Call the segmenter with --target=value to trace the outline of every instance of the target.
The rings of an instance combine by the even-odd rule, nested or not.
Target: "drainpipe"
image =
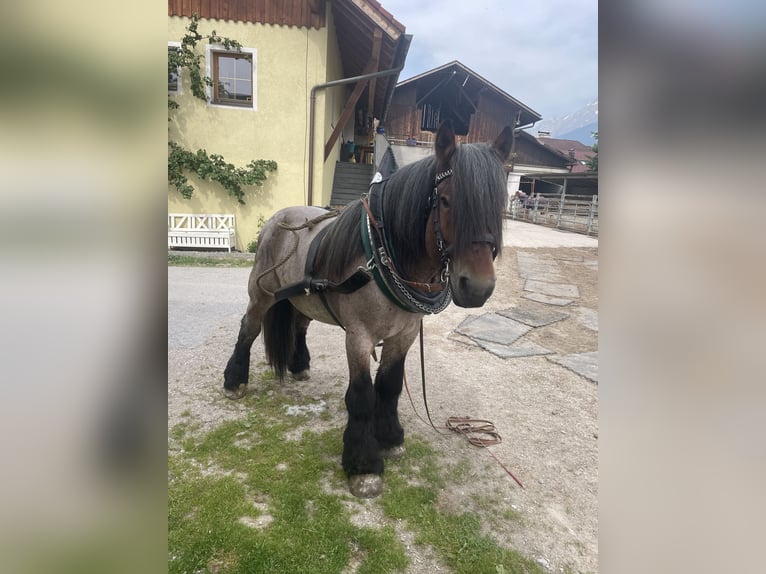
[[[317,90],[343,85],[350,84],[365,80],[397,74],[403,69],[404,64],[396,68],[353,77],[345,78],[313,86],[310,92],[310,114],[309,121],[310,125],[308,162],[309,166],[308,177],[307,203],[310,207],[313,203],[314,143],[315,131],[314,124],[316,93]]]

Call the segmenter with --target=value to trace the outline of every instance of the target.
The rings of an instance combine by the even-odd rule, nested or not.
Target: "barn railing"
[[[514,219],[597,236],[598,232],[598,195],[587,196],[548,194],[537,194],[522,200],[517,199],[511,201],[507,217]]]

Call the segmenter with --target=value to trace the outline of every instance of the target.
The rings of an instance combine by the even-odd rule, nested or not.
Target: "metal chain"
[[[444,310],[451,303],[451,287],[448,280],[449,276],[448,268],[442,271],[442,275],[446,283],[443,300],[438,306],[427,306],[416,300],[411,294],[408,288],[400,282],[396,274],[391,271],[386,258],[380,258],[380,264],[388,270],[389,274],[394,281],[399,292],[405,296],[413,306],[427,314],[435,314]],[[368,234],[372,241],[373,236],[371,228],[369,215],[365,215]],[[373,247],[373,259],[367,262],[367,269],[372,271],[375,266],[374,255],[375,251]]]

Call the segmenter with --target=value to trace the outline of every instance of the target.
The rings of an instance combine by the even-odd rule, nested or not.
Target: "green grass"
[[[241,420],[225,423],[203,436],[195,436],[193,426],[185,422],[171,429],[170,439],[183,444],[185,451],[168,457],[168,556],[169,572],[268,573],[337,573],[353,564],[361,574],[404,572],[409,561],[393,525],[401,518],[415,535],[417,543],[433,546],[442,561],[458,572],[543,572],[534,562],[501,547],[481,533],[480,517],[472,513],[452,514],[438,505],[439,492],[449,478],[449,472],[440,468],[436,454],[426,442],[415,437],[407,438],[407,454],[402,460],[387,463],[384,495],[373,501],[357,501],[348,492],[340,462],[342,428],[321,431],[316,427],[317,415],[286,416],[284,406],[297,403],[295,398],[285,396],[276,381],[260,378],[259,392],[244,398],[250,414]],[[345,502],[380,508],[388,523],[379,528],[355,526]],[[285,433],[300,427],[305,430],[300,441],[285,440]],[[271,520],[266,527],[254,528],[241,522],[246,521]]]
[[[168,266],[226,267],[252,267],[253,263],[253,257],[240,257],[228,255],[209,256],[199,255],[187,255],[168,252]]]

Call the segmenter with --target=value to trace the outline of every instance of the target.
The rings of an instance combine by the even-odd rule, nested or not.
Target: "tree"
[[[241,204],[245,203],[243,186],[252,186],[261,187],[267,178],[267,173],[277,169],[277,163],[271,160],[253,160],[244,167],[236,167],[217,154],[210,154],[204,149],[199,149],[193,152],[168,139],[168,182],[174,185],[184,198],[188,199],[192,197],[194,190],[183,171],[192,171],[201,178],[217,182]],[[213,30],[211,34],[204,36],[198,32],[199,15],[194,14],[179,47],[168,51],[168,73],[169,81],[177,76],[178,70],[185,70],[190,81],[192,96],[207,102],[206,86],[213,86],[211,77],[202,74],[202,64],[205,56],[195,51],[197,44],[202,41],[222,45],[229,50],[241,51],[241,45],[238,41],[219,36]],[[180,104],[168,97],[168,122],[173,111],[178,109]]]
[[[590,149],[596,154],[593,156],[587,156],[586,164],[591,172],[598,172],[598,131],[591,133],[596,142]]]

